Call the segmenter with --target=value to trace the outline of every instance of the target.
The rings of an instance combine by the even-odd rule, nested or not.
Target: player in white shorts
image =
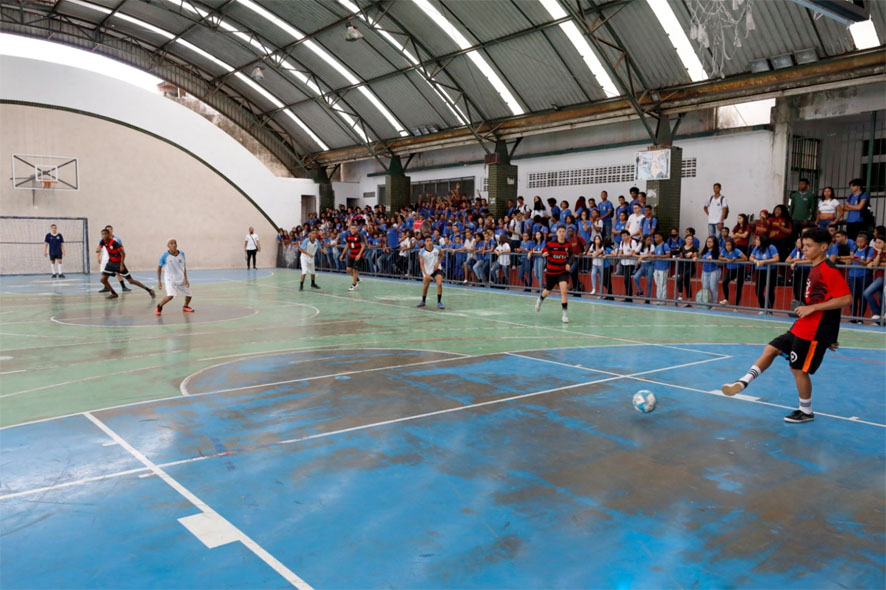
[[[183,251],[178,250],[176,239],[170,239],[167,244],[168,250],[160,256],[158,268],[158,289],[163,285],[167,295],[156,307],[155,312],[156,316],[162,314],[163,306],[173,299],[177,294],[185,297],[183,312],[195,312],[189,305],[192,298],[187,275],[185,255]]]
[[[307,238],[299,245],[301,273],[300,291],[304,290],[304,283],[306,275],[310,272],[311,278],[311,288],[319,289],[320,288],[315,281],[315,256],[317,251],[320,250],[325,254],[329,250],[322,248],[320,242],[317,238],[317,234],[316,230],[312,230]]]
[[[442,257],[440,247],[435,247],[433,239],[430,235],[424,238],[424,246],[419,253],[419,263],[423,278],[422,300],[416,307],[424,307],[426,304],[426,298],[428,289],[431,282],[435,281],[437,285],[437,309],[446,309],[442,303],[442,290],[443,272],[439,269]]]

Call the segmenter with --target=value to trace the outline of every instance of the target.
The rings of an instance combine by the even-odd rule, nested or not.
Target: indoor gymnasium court
[[[883,3],[845,0],[229,0],[25,0],[0,5],[0,587],[6,589],[457,588],[884,588],[886,581],[886,347],[883,272],[886,262],[886,23]]]

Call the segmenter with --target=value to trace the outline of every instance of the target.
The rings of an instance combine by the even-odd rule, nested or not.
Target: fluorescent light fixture
[[[574,21],[570,20],[559,25],[561,29],[579,54],[603,90],[607,97],[619,97],[620,93],[589,43],[587,38],[583,35]],[[557,0],[538,0],[553,19],[560,19],[569,16]]]
[[[507,105],[513,116],[521,115],[526,112],[503,81],[483,57],[475,49],[465,54],[481,72]],[[472,46],[466,37],[427,0],[412,0],[429,18],[435,24],[462,50],[467,50]]]
[[[757,73],[769,71],[771,67],[767,58],[751,60],[748,65],[749,71],[752,73]]]
[[[853,24],[848,27],[853,39],[855,45],[858,50],[870,49],[880,45],[876,30],[871,19]]]
[[[215,64],[227,72],[232,72],[235,68],[193,44],[181,38],[177,38],[171,33],[141,20],[119,12],[113,13],[109,9],[81,0],[67,0],[72,3],[125,21],[169,39],[175,38],[175,43],[199,55]],[[285,107],[283,102],[245,75],[237,71],[235,77],[252,88],[277,108]],[[331,149],[299,118],[287,108],[283,108],[282,113],[294,122],[324,151]],[[200,11],[181,0],[167,0],[205,18],[207,13]]]
[[[791,67],[794,65],[793,57],[792,54],[783,54],[781,55],[773,56],[771,59],[773,69],[783,69]]]
[[[373,24],[357,6],[350,0],[339,0],[339,3],[370,26],[413,65],[419,67],[415,69],[462,125],[469,125],[468,119],[445,89],[431,78],[429,74],[420,64],[419,59],[406,49],[406,45],[397,40],[393,35],[381,28],[378,22]]]
[[[809,49],[805,49],[794,52],[794,56],[797,64],[802,64],[813,63],[818,61],[818,56],[816,51],[813,47]]]
[[[689,39],[667,0],[645,0],[654,13],[677,53],[692,82],[706,81],[709,77],[691,44]]]
[[[304,41],[304,46],[318,56],[352,85],[360,84],[361,80],[356,76],[341,62],[312,40]],[[297,40],[301,40],[306,37],[302,32],[271,13],[251,0],[238,0],[240,4],[261,16]],[[400,136],[408,136],[409,133],[372,91],[367,85],[360,85],[358,90],[376,109],[388,122]],[[350,126],[367,142],[368,139],[354,119],[348,116]],[[344,119],[346,115],[339,111],[339,115]],[[173,0],[179,2],[183,0]],[[318,95],[323,93],[317,92]]]

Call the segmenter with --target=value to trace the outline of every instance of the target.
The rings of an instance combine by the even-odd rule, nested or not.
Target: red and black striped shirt
[[[568,242],[560,243],[558,240],[554,239],[547,242],[543,251],[548,253],[546,268],[545,272],[549,275],[558,275],[566,272],[566,265],[568,261],[572,245]]]
[[[348,233],[345,238],[349,246],[349,256],[352,258],[356,258],[362,251],[362,239],[359,233],[357,234]]]
[[[122,244],[117,240],[113,238],[109,240],[105,240],[103,243],[103,247],[107,250],[110,262],[119,263],[121,259]]]

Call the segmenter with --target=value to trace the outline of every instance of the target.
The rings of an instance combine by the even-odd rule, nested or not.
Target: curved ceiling
[[[690,27],[690,5],[698,0],[49,0],[1,0],[0,29],[90,48],[147,70],[182,87],[228,115],[294,167],[312,163],[304,155],[364,144],[372,155],[385,153],[385,141],[467,127],[473,131],[483,123],[688,84],[711,73],[711,53],[692,40],[692,48],[701,65],[686,65],[653,8],[654,3],[665,3],[685,33]],[[724,66],[724,76],[746,73],[752,60],[812,49],[820,59],[854,52],[853,38],[843,24],[816,15],[794,1],[754,1],[755,26]],[[880,44],[884,42],[883,7],[876,1],[871,6]],[[354,24],[363,38],[349,42],[345,35],[348,23]]]

